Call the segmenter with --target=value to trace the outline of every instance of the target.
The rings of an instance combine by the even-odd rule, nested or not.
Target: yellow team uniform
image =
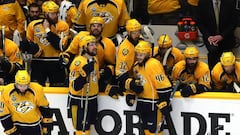
[[[70,81],[69,86],[70,90],[69,90],[71,95],[76,96],[85,96],[86,94],[86,89],[87,85],[85,83],[84,86],[81,90],[75,90],[72,85],[73,85],[74,78],[75,79],[81,75],[82,77],[86,77],[86,73],[83,71],[82,67],[87,64],[87,58],[86,58],[82,56],[76,56],[70,66],[70,75],[69,73],[70,79],[69,77]],[[98,93],[98,86],[99,72],[99,68],[97,59],[95,58],[94,70],[94,74],[91,77],[90,83],[90,87],[89,96],[96,96]]]
[[[14,79],[15,74],[17,71],[18,70],[23,68],[23,61],[21,55],[21,53],[17,45],[12,41],[6,38],[5,39],[5,44],[4,49],[0,49],[0,56],[6,55],[4,56],[7,57],[9,62],[10,62],[11,66],[7,69],[5,69],[5,71],[0,71],[4,73],[2,74],[5,74],[6,79],[5,82],[8,83],[9,83],[15,80]],[[5,51],[3,55],[3,50]],[[4,70],[2,66],[2,69],[0,70]],[[0,77],[3,77],[1,74]]]
[[[13,34],[15,30],[19,30],[18,31],[23,39],[24,36],[25,38],[25,31],[24,27],[25,25],[25,21],[26,19],[22,9],[17,0],[5,0],[1,2],[0,3],[0,19],[0,26],[5,26],[5,37],[10,38],[8,39],[13,39]]]
[[[76,20],[76,24],[83,28],[80,29],[86,29],[86,26],[88,29],[90,19],[95,16],[99,16],[102,17],[105,22],[104,27],[108,29],[103,29],[103,36],[111,38],[115,36],[118,31],[119,27],[124,27],[126,23],[126,21],[130,19],[127,10],[124,0],[110,0],[105,4],[98,4],[98,1],[96,0],[85,0],[79,4],[78,13]]]
[[[46,58],[50,57],[58,59],[60,51],[60,49],[55,49],[58,48],[59,48],[59,43],[58,41],[56,45],[51,44],[48,40],[47,38],[47,34],[43,26],[43,19],[39,19],[41,20],[37,20],[33,21],[28,25],[27,30],[27,39],[33,42],[38,45],[41,50],[37,54],[33,54],[36,56],[34,57],[39,57]],[[63,32],[63,36],[62,45],[63,48],[67,46],[67,42],[69,34],[69,27],[67,23],[63,21],[57,21],[59,22],[55,25],[57,26],[51,25],[50,29],[51,31],[52,32],[59,36],[59,38],[57,39],[51,39],[60,41],[60,36],[62,31]]]
[[[110,39],[106,37],[102,36],[101,40],[98,42],[97,43],[97,56],[96,56],[98,60],[99,64],[99,68],[103,68],[106,64],[110,64],[115,65],[115,61],[116,49],[114,44],[111,39]],[[82,37],[85,35],[81,32],[77,35],[76,35],[65,52],[66,54],[67,52],[70,58],[71,53],[72,54],[75,56],[79,55],[81,51],[79,46],[79,42]],[[89,32],[83,32],[87,35],[89,35]]]
[[[116,76],[120,76],[122,74],[126,72],[129,72],[130,76],[133,74],[132,68],[135,62],[135,55],[134,48],[135,46],[126,38],[121,44],[119,47],[117,55],[116,64],[115,72]]]
[[[73,24],[75,20],[75,18],[77,14],[77,9],[73,3],[69,1],[65,0],[63,1],[62,1],[59,9],[60,13],[59,15],[59,19],[64,21],[68,23],[66,24],[68,24],[70,28],[73,28]]]
[[[85,128],[86,132],[90,132],[89,131],[90,129],[90,125],[95,123],[96,119],[97,111],[97,95],[99,91],[98,85],[99,73],[98,61],[97,60],[95,56],[94,58],[94,62],[95,60],[94,67],[94,71],[91,72],[89,76],[87,76],[87,74],[83,69],[83,68],[88,62],[87,58],[83,56],[77,56],[73,61],[70,66],[70,70],[69,79],[70,80],[69,87],[69,95],[68,107],[71,118],[72,118],[73,126],[77,131],[77,132],[81,132],[83,129],[83,116],[86,112],[85,111],[85,102],[88,102],[87,121],[85,122],[86,126]],[[75,82],[75,81],[80,78],[81,80],[82,81]],[[87,133],[85,134],[88,135],[88,133]]]
[[[163,65],[165,70],[165,73],[170,76],[171,76],[171,72],[174,65],[178,62],[182,60],[184,60],[184,56],[182,52],[177,48],[175,47],[169,48],[170,50],[168,51],[170,51],[168,55],[167,56],[163,55],[165,56],[161,56],[159,55],[161,54],[157,53],[158,51],[158,47],[154,47],[154,51],[156,55],[153,56],[160,61]],[[163,63],[163,61],[164,57],[167,57],[166,63]]]
[[[42,117],[44,118],[48,118],[49,108],[49,103],[45,96],[43,92],[43,87],[40,85],[36,83],[30,83],[28,88],[24,94],[24,95],[18,91],[17,91],[15,85],[14,87],[14,83],[12,83],[6,86],[1,94],[0,119],[3,121],[7,119],[8,117],[12,119],[12,123],[8,123],[13,125],[13,122],[15,126],[28,127],[39,125],[42,121]],[[42,111],[39,109],[40,107],[45,108],[45,111]]]
[[[143,91],[137,94],[137,106],[136,111],[140,113],[143,123],[143,129],[146,134],[148,130],[151,134],[155,133],[157,125],[161,120],[162,118],[162,114],[167,115],[165,114],[170,112],[163,113],[160,113],[160,110],[168,106],[171,108],[169,105],[169,99],[172,91],[172,87],[171,83],[165,73],[162,65],[157,59],[153,58],[149,58],[143,66],[139,66],[137,62],[136,65],[133,69],[134,71],[134,78],[139,79],[140,77],[140,83],[143,87]],[[163,104],[166,105],[162,108],[157,106],[163,106]]]
[[[177,10],[181,8],[179,0],[148,0],[148,13],[151,14],[160,14],[172,12]]]
[[[188,74],[186,70],[186,63],[184,59],[176,64],[175,65],[172,71],[172,77],[173,81],[177,81],[178,80],[183,84],[197,84],[202,85],[207,88],[209,89],[211,88],[210,85],[211,79],[210,75],[210,71],[207,64],[203,62],[199,61],[198,62],[195,69],[193,74]],[[202,90],[197,89],[195,92],[196,93],[198,93]]]
[[[239,77],[240,69],[240,63],[238,62],[235,63],[235,69],[234,73],[230,74],[226,74],[226,73],[223,69],[222,65],[219,61],[214,67],[211,72],[213,87],[214,90],[226,90],[228,91],[231,90],[229,91],[233,90],[228,88],[232,87],[232,85],[233,82],[240,83],[240,75]],[[231,85],[230,87],[227,86]]]

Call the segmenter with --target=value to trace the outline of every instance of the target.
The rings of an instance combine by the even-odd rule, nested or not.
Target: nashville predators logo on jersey
[[[129,50],[125,48],[126,49],[123,49],[122,53],[125,57],[129,52]]]
[[[26,113],[33,109],[34,107],[31,102],[26,101],[22,101],[22,102],[13,103],[13,105],[16,109],[16,111],[22,113]]]
[[[111,13],[107,12],[94,12],[93,11],[92,16],[97,16],[102,17],[103,21],[104,19],[105,24],[110,23],[113,19],[113,15]]]

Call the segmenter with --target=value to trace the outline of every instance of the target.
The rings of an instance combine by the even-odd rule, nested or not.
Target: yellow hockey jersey
[[[78,13],[76,20],[76,24],[81,25],[85,25],[86,28],[89,28],[89,22],[91,18],[95,16],[99,16],[102,17],[105,22],[103,32],[103,36],[107,37],[111,37],[115,36],[118,31],[118,28],[121,27],[125,26],[126,22],[126,21],[130,19],[124,0],[108,0],[110,1],[106,4],[100,4],[100,6],[97,2],[97,0],[85,0],[79,4]]]
[[[1,49],[0,50],[0,56],[6,55],[5,56],[8,58],[11,63],[17,63],[21,65],[23,65],[23,61],[21,55],[21,53],[16,43],[15,43],[9,39],[5,38],[5,44],[4,49]],[[4,50],[6,51],[4,52],[3,50]]]
[[[154,58],[150,58],[145,64],[144,66],[139,66],[136,62],[136,66],[133,68],[134,74],[134,78],[140,78],[141,86],[142,84],[144,89],[141,93],[136,96],[141,99],[159,99],[157,92],[160,91],[161,91],[161,93],[167,92],[171,92],[172,88],[172,86],[168,78],[165,74],[164,70],[161,63],[158,60]]]
[[[27,28],[27,39],[33,42],[39,46],[42,50],[42,52],[40,56],[39,57],[47,58],[48,57],[59,57],[60,52],[61,51],[54,48],[47,39],[47,34],[43,26],[43,19],[38,19],[40,20],[35,20],[30,23]],[[62,48],[65,48],[67,45],[67,41],[69,37],[69,27],[67,23],[63,21],[59,20],[57,24],[55,26],[53,25],[50,26],[51,33],[52,32],[59,36],[59,39],[62,35],[62,40],[60,40],[62,45]],[[60,33],[64,33],[62,34]]]
[[[224,85],[231,84],[233,82],[240,83],[240,63],[238,62],[235,63],[235,69],[234,73],[230,74],[226,74],[224,71],[222,66],[220,62],[218,62],[214,67],[211,72],[212,81],[213,85],[213,89],[218,90],[220,90],[224,88]]]
[[[171,12],[176,11],[176,10],[181,8],[179,0],[148,0],[148,13],[151,14],[160,14],[167,13]]]
[[[110,39],[106,37],[102,36],[100,40],[100,41],[97,42],[97,56],[96,56],[98,60],[99,64],[99,68],[102,68],[107,64],[115,65],[116,53],[116,49],[114,44],[111,39]],[[82,37],[82,36],[87,35],[90,33],[88,32],[83,31],[85,33],[81,32],[77,35],[74,38],[65,52],[68,53],[74,54],[75,55],[79,55],[81,51],[79,46],[79,42]]]
[[[166,51],[169,51],[170,51],[168,55],[167,56],[167,52],[166,52],[164,56],[162,56],[159,54],[158,53],[158,47],[154,47],[154,52],[156,52],[154,56],[157,59],[163,64],[165,71],[166,74],[170,76],[171,74],[172,69],[174,65],[178,62],[182,60],[184,60],[184,56],[182,52],[177,48],[176,47],[168,48],[170,49]],[[162,61],[164,61],[164,57],[167,57],[165,62]]]
[[[178,80],[182,83],[190,84],[192,83],[197,84],[201,84],[208,88],[209,89],[211,88],[210,85],[211,80],[209,67],[208,66],[207,64],[201,61],[198,61],[198,62],[193,74],[188,74],[186,71],[186,62],[187,61],[183,60],[179,62],[173,67],[171,78],[172,76],[173,81],[177,81]]]
[[[15,30],[18,30],[22,38],[23,38],[25,34],[25,30],[24,28],[26,19],[22,9],[17,0],[4,0],[0,2],[0,27],[5,26],[5,37],[10,38],[8,39],[13,39],[13,34]]]
[[[74,80],[80,76],[80,75],[87,78],[85,79],[88,79],[85,72],[82,68],[87,64],[87,58],[83,56],[76,56],[70,66],[69,81],[70,79],[69,87],[69,91],[72,96],[86,96],[87,87],[88,87],[86,82],[81,90],[74,90],[73,85]],[[98,85],[98,80],[100,76],[99,73],[99,69],[98,62],[96,57],[94,57],[95,62],[94,67],[94,71],[91,73],[89,81],[89,96],[93,96],[97,95],[99,90]]]
[[[121,44],[118,49],[116,63],[115,72],[116,76],[118,76],[126,72],[129,72],[130,76],[131,75],[133,74],[132,69],[133,66],[135,62],[135,48],[134,48],[135,46],[126,38]]]
[[[43,87],[40,85],[36,83],[30,83],[29,85],[29,89],[26,90],[25,94],[22,94],[17,91],[14,85],[14,83],[12,83],[3,88],[5,89],[3,91],[1,94],[1,100],[0,112],[0,116],[1,120],[2,120],[10,116],[12,117],[12,121],[13,121],[15,125],[26,126],[33,126],[40,123],[42,118],[42,115],[38,107],[42,107],[47,108],[49,105],[49,103],[45,96],[43,92]]]

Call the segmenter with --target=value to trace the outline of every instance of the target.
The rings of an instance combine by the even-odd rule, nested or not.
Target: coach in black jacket
[[[219,1],[219,5],[218,7],[220,11],[219,12],[219,20],[218,31],[217,28],[217,24],[216,22],[214,10],[215,6],[214,4],[216,0],[199,0],[199,3],[197,9],[197,24],[200,30],[200,31],[203,35],[204,42],[208,51],[208,60],[209,68],[212,69],[214,65],[218,62],[222,52],[226,51],[230,51],[234,48],[235,44],[234,30],[236,26],[237,19],[236,8],[236,4],[235,0],[217,0]]]

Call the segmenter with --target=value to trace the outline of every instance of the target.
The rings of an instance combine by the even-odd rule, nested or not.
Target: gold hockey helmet
[[[127,21],[126,25],[126,29],[128,33],[133,32],[131,31],[136,31],[141,30],[141,24],[135,19],[131,19]]]
[[[46,13],[59,12],[59,6],[53,1],[45,1],[42,5],[42,11]]]
[[[85,35],[87,36],[83,36],[81,40],[80,38],[80,48],[86,48],[89,43],[95,42],[96,44],[96,38],[94,36],[90,35]]]
[[[103,27],[104,25],[104,19],[103,21],[102,17],[96,16],[98,17],[92,17],[89,24],[91,25],[92,24],[96,24],[94,23],[101,24]]]
[[[15,83],[22,85],[25,85],[30,83],[30,76],[27,71],[28,70],[18,70],[18,71],[15,76]]]
[[[235,64],[235,57],[233,53],[231,52],[223,52],[220,58],[220,61],[223,66],[230,66]]]
[[[194,58],[198,57],[199,52],[198,52],[197,48],[193,46],[190,46],[186,48],[184,52],[185,59],[186,58]]]
[[[158,40],[158,44],[160,48],[168,48],[172,47],[172,41],[169,35],[165,34],[164,34],[160,36]]]
[[[146,54],[148,54],[146,53],[151,54],[151,47],[149,42],[143,41],[142,40],[140,41],[139,42],[135,47],[135,52],[138,53],[142,53]]]

